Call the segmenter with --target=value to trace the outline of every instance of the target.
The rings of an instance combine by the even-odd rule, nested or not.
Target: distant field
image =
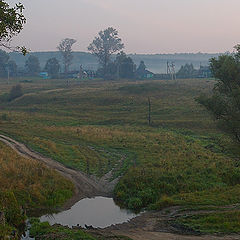
[[[35,150],[60,162],[67,166],[100,176],[112,169],[115,169],[115,176],[123,176],[115,190],[115,196],[123,205],[133,209],[148,207],[156,209],[172,205],[225,205],[238,203],[240,199],[240,169],[237,158],[238,149],[228,137],[223,135],[216,127],[209,114],[193,100],[203,92],[209,94],[216,81],[209,79],[195,79],[171,81],[143,81],[129,82],[85,81],[71,80],[68,88],[65,80],[43,80],[33,79],[33,83],[22,83],[25,95],[11,102],[3,102],[12,85],[6,85],[2,79],[0,91],[0,132],[22,141]],[[152,125],[148,127],[148,97],[150,97],[152,106]]]

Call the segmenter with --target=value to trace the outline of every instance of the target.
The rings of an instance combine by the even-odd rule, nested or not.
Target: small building
[[[39,75],[41,77],[44,79],[49,79],[49,77],[48,72],[40,72]]]
[[[152,71],[146,70],[145,71],[144,78],[151,79],[154,77],[154,73],[150,72]]]
[[[144,61],[141,61],[137,69],[136,70],[135,74],[136,78],[143,79],[152,79],[154,77],[154,73],[153,73],[146,69],[146,65],[145,65]]]

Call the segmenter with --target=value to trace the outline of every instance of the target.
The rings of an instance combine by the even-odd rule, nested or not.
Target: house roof
[[[148,70],[145,70],[145,74],[154,74],[154,73]]]

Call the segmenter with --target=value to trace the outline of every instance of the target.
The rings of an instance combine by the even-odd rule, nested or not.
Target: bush
[[[17,85],[12,87],[10,92],[9,95],[9,101],[11,101],[17,98],[22,96],[23,95],[22,88],[20,84]]]
[[[138,210],[142,208],[143,206],[143,204],[140,198],[134,197],[132,198],[130,198],[128,202],[128,207],[129,209]]]
[[[163,195],[156,203],[151,205],[150,208],[156,210],[161,210],[161,209],[175,205],[175,203],[173,199],[165,195]]]
[[[8,115],[5,113],[1,115],[1,120],[6,121],[10,120],[9,119]]]

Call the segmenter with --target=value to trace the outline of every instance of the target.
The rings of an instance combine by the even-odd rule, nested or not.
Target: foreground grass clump
[[[105,240],[107,239],[112,240],[110,239],[119,240],[131,240],[130,238],[122,236],[118,236],[109,234],[106,236],[102,235],[98,232],[97,234],[91,233],[87,233],[82,230],[78,229],[72,229],[60,225],[56,225],[50,226],[48,222],[40,222],[39,219],[33,218],[30,220],[32,227],[31,225],[30,235],[35,237],[36,240],[43,240],[47,239],[52,240],[58,239],[59,240]]]
[[[30,213],[33,211],[39,211],[45,209],[53,209],[63,204],[67,199],[71,197],[74,189],[73,184],[54,171],[49,169],[39,162],[35,160],[23,158],[13,151],[11,148],[0,142],[0,164],[1,168],[0,175],[0,211],[5,213],[5,225],[2,223],[0,230],[0,236],[3,237],[11,233],[14,228],[16,230],[23,225],[26,218],[25,212]]]
[[[232,211],[228,211],[217,213],[212,213],[193,215],[185,217],[182,217],[177,220],[176,223],[192,229],[199,232],[206,233],[239,233],[240,231],[240,211],[236,210]]]
[[[39,219],[32,219],[31,222],[32,227],[31,225],[30,235],[35,237],[36,240],[55,239],[57,239],[62,240],[60,239],[69,240],[82,240],[80,239],[87,240],[95,240],[97,239],[84,232],[80,230],[78,230],[72,231],[74,230],[59,225],[51,227],[49,223],[47,222],[40,223]]]

